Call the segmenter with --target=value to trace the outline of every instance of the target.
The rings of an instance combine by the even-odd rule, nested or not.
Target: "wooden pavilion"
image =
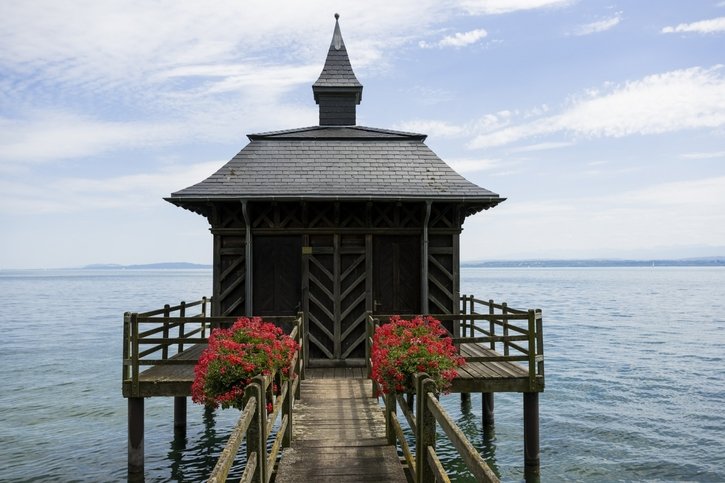
[[[426,135],[356,125],[356,107],[361,102],[363,88],[353,71],[337,21],[323,70],[312,88],[319,111],[319,126],[248,135],[250,143],[218,171],[202,182],[172,194],[166,201],[207,217],[214,238],[213,310],[214,315],[292,315],[301,309],[308,315],[309,366],[364,365],[365,313],[459,313],[459,237],[466,217],[504,201],[497,194],[473,184],[454,171],[424,144]]]
[[[353,72],[337,20],[324,67],[311,89],[319,109],[319,126],[247,135],[250,142],[218,171],[199,183],[171,194],[167,201],[208,218],[213,236],[213,289],[210,312],[207,299],[143,313],[124,313],[123,394],[128,400],[129,474],[143,474],[144,397],[174,397],[174,428],[186,431],[186,402],[194,376],[193,368],[208,340],[208,329],[228,324],[240,315],[261,316],[296,334],[301,343],[299,362],[300,377],[366,378],[371,369],[371,335],[374,327],[394,314],[433,314],[445,323],[466,361],[453,382],[452,392],[482,392],[484,425],[493,425],[493,392],[522,392],[524,397],[524,454],[527,473],[539,474],[538,393],[544,390],[542,311],[522,310],[460,294],[459,239],[465,218],[502,202],[504,198],[463,178],[425,145],[426,135],[356,125],[356,107],[361,103],[363,87]],[[395,445],[394,423],[395,401],[386,398],[387,443]],[[292,427],[292,407],[302,385],[297,385],[286,409]]]

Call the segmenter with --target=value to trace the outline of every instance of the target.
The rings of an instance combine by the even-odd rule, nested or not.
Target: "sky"
[[[212,263],[212,239],[206,219],[165,202],[161,198],[210,176],[247,144],[246,134],[315,125],[319,115],[310,89],[323,67],[337,12],[353,68],[364,89],[357,120],[360,125],[427,133],[427,145],[465,178],[508,199],[497,207],[466,219],[461,240],[461,260],[492,260],[534,258],[670,258],[725,255],[725,1],[523,0],[280,1],[76,0],[0,1],[0,269],[74,267],[97,263],[135,264],[174,261]]]

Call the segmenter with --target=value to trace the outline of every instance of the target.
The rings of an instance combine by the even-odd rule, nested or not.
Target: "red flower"
[[[404,320],[397,316],[392,316],[389,323],[377,328],[373,337],[372,358],[372,376],[383,388],[384,392],[415,393],[413,374],[424,371],[433,379],[440,393],[449,390],[452,379],[457,376],[456,368],[464,365],[464,359],[458,355],[447,332],[440,322],[434,318],[417,316],[411,320]]]
[[[195,377],[192,387],[192,400],[197,403],[213,407],[217,406],[243,408],[244,390],[254,376],[261,374],[269,375],[276,371],[284,378],[298,344],[277,327],[270,323],[265,323],[259,317],[251,318],[242,317],[238,319],[230,329],[216,329],[210,334],[208,347],[203,352],[195,368]]]

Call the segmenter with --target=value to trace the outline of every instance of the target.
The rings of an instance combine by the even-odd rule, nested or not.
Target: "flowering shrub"
[[[431,317],[418,316],[409,321],[393,316],[389,323],[379,326],[373,335],[372,356],[372,378],[382,386],[384,393],[415,393],[413,374],[424,371],[433,379],[439,392],[446,392],[450,387],[452,379],[457,375],[456,368],[464,364],[464,359],[458,355],[450,337],[439,321]]]
[[[224,408],[233,407],[243,409],[243,397],[245,388],[256,375],[270,375],[277,370],[283,380],[287,378],[290,364],[298,345],[293,339],[283,333],[281,329],[270,323],[265,323],[258,317],[251,318],[242,317],[237,320],[230,329],[216,329],[210,334],[208,347],[203,351],[195,368],[195,377],[192,387],[192,398],[193,402],[216,408],[220,405]]]

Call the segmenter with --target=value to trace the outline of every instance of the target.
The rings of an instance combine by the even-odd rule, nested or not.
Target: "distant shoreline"
[[[461,261],[460,268],[563,268],[650,267],[725,267],[725,256],[678,259],[538,259]],[[137,264],[128,265],[116,264],[94,264],[78,267],[25,269],[21,268],[0,268],[0,271],[29,270],[86,270],[90,271],[111,270],[209,270],[213,269],[213,265],[182,262],[167,262],[163,263]]]
[[[645,259],[641,260],[629,259],[583,259],[561,260],[557,259],[545,260],[508,260],[476,261],[461,261],[461,267],[470,268],[572,268],[580,267],[585,268],[612,267],[725,267],[725,257],[712,257],[693,258],[683,259]]]
[[[170,269],[174,270],[179,269],[213,269],[212,265],[188,263],[186,262],[169,262],[167,263],[137,264],[133,265],[107,264],[96,264],[83,266],[79,269],[86,270],[146,270],[151,269],[155,270],[164,269]]]

